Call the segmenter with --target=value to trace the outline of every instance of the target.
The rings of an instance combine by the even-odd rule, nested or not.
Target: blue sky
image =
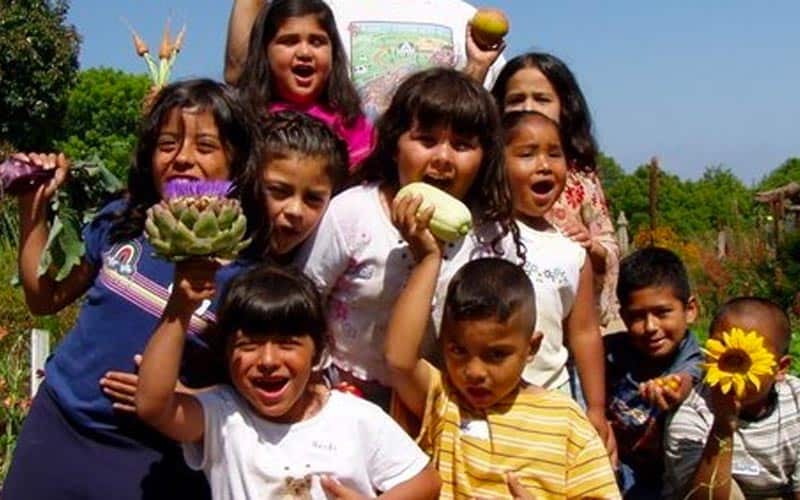
[[[656,154],[661,158],[662,167],[683,177],[697,178],[706,166],[723,164],[747,183],[755,182],[790,156],[800,156],[800,42],[796,34],[800,3],[795,0],[775,0],[763,3],[744,0],[719,0],[660,2],[625,0],[490,0],[481,3],[504,9],[512,21],[506,58],[534,49],[551,52],[565,60],[576,74],[591,107],[600,147],[629,171]],[[156,50],[164,20],[171,15],[175,29],[185,22],[188,26],[187,42],[175,66],[175,77],[198,76],[221,78],[225,33],[231,0],[72,0],[69,19],[83,36],[80,60],[82,68],[108,66],[143,73],[145,64],[136,57],[123,18],[127,19]]]

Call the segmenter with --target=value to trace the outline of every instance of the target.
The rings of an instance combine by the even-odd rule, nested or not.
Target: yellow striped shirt
[[[598,435],[576,403],[563,394],[553,391],[535,393],[516,391],[494,406],[485,414],[471,415],[466,407],[460,407],[458,393],[442,377],[440,371],[431,366],[431,380],[419,442],[420,446],[429,454],[442,479],[441,499],[474,497],[509,498],[510,494],[506,481],[507,472],[514,472],[523,486],[537,498],[620,498],[619,492],[606,451]],[[488,423],[488,438],[467,435],[463,430],[473,417]]]

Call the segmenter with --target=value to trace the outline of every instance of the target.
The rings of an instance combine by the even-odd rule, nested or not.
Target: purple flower
[[[56,169],[45,169],[40,166],[14,158],[9,159],[0,164],[0,194],[18,195],[35,188],[51,179],[55,175]]]
[[[164,198],[169,199],[183,197],[215,197],[224,198],[229,194],[232,188],[232,183],[228,181],[208,181],[198,180],[194,181],[182,180],[169,181],[164,188]]]

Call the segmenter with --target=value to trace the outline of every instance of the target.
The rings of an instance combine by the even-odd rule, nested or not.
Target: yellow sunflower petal
[[[715,339],[708,339],[705,345],[704,351],[706,355],[718,359],[721,354],[726,350],[725,346],[719,341]]]
[[[732,383],[732,379],[730,378],[726,378],[721,381],[720,385],[720,389],[723,394],[727,394],[730,391]]]
[[[759,392],[761,386],[759,377],[756,376],[752,373],[748,373],[747,376],[748,380],[753,384],[757,392],[758,390]]]
[[[734,386],[736,394],[739,399],[743,398],[745,393],[746,385],[744,379],[740,376],[734,376],[733,381]]]

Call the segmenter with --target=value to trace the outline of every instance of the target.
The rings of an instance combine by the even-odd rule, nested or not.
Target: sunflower
[[[763,337],[755,331],[745,333],[742,329],[733,328],[728,332],[722,332],[723,340],[708,339],[703,350],[707,360],[703,365],[707,371],[705,381],[711,387],[719,385],[723,394],[727,394],[733,385],[737,398],[741,399],[745,394],[748,382],[752,383],[756,390],[760,390],[760,375],[772,375],[776,364],[774,356],[763,345]]]

